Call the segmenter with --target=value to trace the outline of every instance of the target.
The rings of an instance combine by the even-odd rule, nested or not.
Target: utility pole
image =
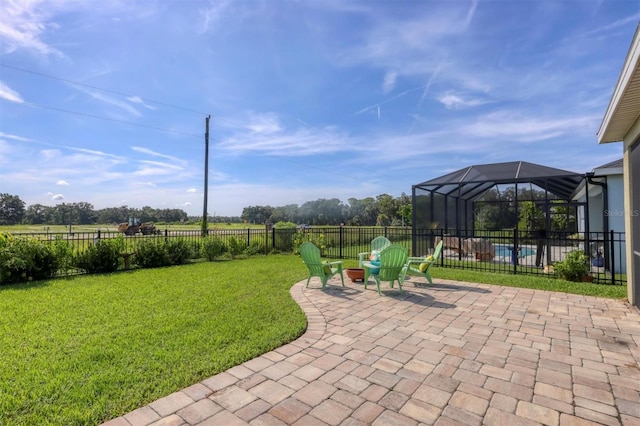
[[[202,236],[205,237],[208,232],[207,228],[208,228],[207,222],[208,210],[207,206],[208,198],[208,168],[209,146],[209,125],[210,115],[206,117],[205,144],[205,154],[204,177],[204,196],[203,209],[202,232]]]

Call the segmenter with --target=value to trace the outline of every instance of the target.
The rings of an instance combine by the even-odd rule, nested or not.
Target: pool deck
[[[307,289],[302,281],[291,287],[291,294],[307,315],[309,328],[297,340],[105,423],[106,426],[261,425],[533,425],[577,426],[590,425],[640,425],[640,311],[624,301],[552,292],[434,279],[433,286],[418,278],[406,282],[402,293],[383,284],[383,296],[379,296],[373,283],[365,291],[362,284],[345,280],[345,288],[334,278],[324,291],[314,279]]]

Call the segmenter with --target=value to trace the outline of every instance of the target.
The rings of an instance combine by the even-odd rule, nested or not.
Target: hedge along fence
[[[315,227],[311,229],[300,230],[284,228],[211,229],[203,236],[201,231],[164,231],[159,235],[141,235],[125,236],[120,233],[107,231],[58,233],[0,234],[0,285],[63,276],[90,273],[104,273],[136,267],[154,267],[185,263],[189,260],[198,259],[215,260],[226,256],[232,258],[244,255],[256,255],[274,253],[293,253],[303,241],[311,241],[322,249],[324,256],[338,258],[358,258],[358,253],[369,250],[370,241],[378,235],[385,235],[395,242],[410,245],[411,233],[409,228],[355,227]]]
[[[426,255],[432,251],[437,237],[444,237],[444,230],[429,229],[413,231],[411,227],[368,227],[326,226],[300,230],[288,228],[211,229],[203,236],[201,231],[165,231],[160,235],[143,235],[125,236],[116,232],[52,233],[0,235],[0,285],[9,283],[86,273],[107,272],[135,267],[153,267],[184,263],[193,259],[215,260],[224,257],[232,258],[240,256],[276,253],[295,253],[302,242],[311,241],[319,247],[324,257],[334,259],[357,259],[360,252],[369,252],[371,239],[383,235],[394,243],[406,247],[410,255]],[[512,258],[513,246],[522,249],[522,254],[529,250],[533,252],[540,241],[532,239],[527,233],[515,230],[482,231],[469,230],[462,232],[449,232],[447,239],[454,239],[461,246],[467,238],[487,239],[504,252],[490,261],[479,260],[452,248],[445,249],[438,263],[442,267],[469,269],[498,273],[538,275],[550,275],[543,268],[549,261],[537,264],[535,255]],[[625,285],[627,276],[621,273],[623,256],[624,234],[611,232],[607,234],[591,233],[591,240],[585,240],[585,235],[561,233],[549,233],[543,242],[547,253],[560,253],[562,257],[569,251],[580,248],[589,250],[592,255],[603,252],[602,266],[592,266],[591,271],[596,283]]]

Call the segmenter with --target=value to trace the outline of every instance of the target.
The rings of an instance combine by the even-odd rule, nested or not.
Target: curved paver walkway
[[[304,289],[304,282],[295,283],[290,292],[308,316],[308,329],[298,340],[104,424],[110,426],[177,425],[435,425],[640,425],[640,312],[622,301],[533,290],[436,280],[432,286],[419,279],[406,283],[402,294],[387,287],[379,297],[372,285],[365,291],[360,283],[350,283],[343,289],[334,279],[324,292],[319,287]]]

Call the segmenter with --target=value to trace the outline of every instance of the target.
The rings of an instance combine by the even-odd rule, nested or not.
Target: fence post
[[[611,282],[614,286],[616,281],[615,278],[615,251],[614,234],[614,230],[610,230],[610,255],[611,259],[610,262]]]
[[[512,255],[513,271],[514,275],[517,274],[518,256],[518,229],[514,227],[513,236],[513,243],[514,241]]]
[[[442,265],[439,265],[444,267],[444,248],[445,250],[444,243],[444,228],[440,228],[440,236],[442,243],[443,241],[443,246],[441,251],[440,260],[441,264]]]
[[[343,230],[343,226],[344,225],[340,224],[339,231],[339,248],[340,246],[339,254],[339,258],[342,259],[343,257],[343,247],[344,243]]]

